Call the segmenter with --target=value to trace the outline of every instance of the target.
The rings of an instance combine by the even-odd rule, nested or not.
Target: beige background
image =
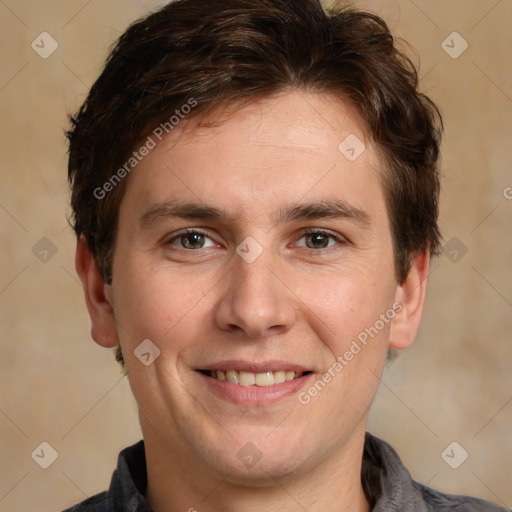
[[[66,146],[63,134],[67,113],[76,111],[100,70],[108,47],[132,20],[164,3],[156,1],[112,0],[0,0],[0,149],[0,229],[2,245],[0,272],[0,463],[0,512],[57,511],[107,487],[119,450],[140,438],[135,403],[111,352],[97,347],[89,337],[89,321],[73,264],[74,240],[67,222]],[[512,321],[511,236],[512,193],[512,91],[512,3],[508,0],[409,0],[367,1],[357,3],[382,15],[396,33],[417,48],[422,87],[441,107],[446,125],[443,153],[443,186],[441,223],[446,242],[456,237],[447,253],[434,262],[424,319],[416,344],[388,367],[372,411],[369,429],[395,446],[415,479],[445,491],[474,494],[511,506],[512,421],[511,344]],[[31,42],[43,31],[51,33],[60,47],[45,60],[31,48]],[[35,463],[30,454],[45,440],[58,452],[58,459],[45,471]],[[469,43],[469,48],[457,59],[450,58],[440,44],[455,30]],[[458,469],[450,469],[440,454],[454,440],[470,454]],[[43,263],[32,250],[43,236],[51,240],[58,252]],[[460,259],[462,243],[468,252]],[[46,241],[38,249],[52,249]]]

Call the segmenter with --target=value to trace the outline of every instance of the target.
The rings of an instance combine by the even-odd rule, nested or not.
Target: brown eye
[[[319,248],[323,248],[327,247],[329,243],[329,239],[330,235],[320,232],[306,235],[305,237],[307,241],[306,244],[308,248],[312,248],[314,249]]]
[[[317,229],[305,231],[300,239],[306,241],[297,245],[309,249],[318,250],[330,248],[333,248],[337,245],[342,245],[347,242],[343,236]]]
[[[201,248],[204,243],[204,235],[197,233],[188,233],[188,234],[180,236],[180,240],[184,248],[189,249],[196,249]]]
[[[167,241],[166,245],[174,246],[178,246],[178,248],[189,250],[197,250],[209,247],[214,247],[216,245],[207,234],[200,231],[194,230],[188,230],[178,234]]]

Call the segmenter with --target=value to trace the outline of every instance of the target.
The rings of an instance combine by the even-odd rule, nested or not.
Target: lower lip
[[[197,372],[200,377],[202,377],[205,382],[212,391],[223,398],[226,398],[237,404],[248,404],[256,406],[263,406],[268,405],[295,394],[313,378],[314,374],[312,373],[296,378],[292,380],[270,386],[249,386],[247,387],[220,380]]]

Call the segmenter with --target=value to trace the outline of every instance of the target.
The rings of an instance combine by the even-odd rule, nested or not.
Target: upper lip
[[[239,360],[225,360],[214,363],[206,364],[196,369],[198,370],[221,371],[233,370],[254,373],[263,373],[269,371],[294,371],[298,373],[312,370],[298,364],[281,360],[274,360],[259,362]]]

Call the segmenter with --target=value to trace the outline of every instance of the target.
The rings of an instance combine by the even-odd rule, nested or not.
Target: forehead
[[[363,142],[368,139],[366,125],[356,106],[331,93],[310,93],[299,89],[261,98],[239,107],[236,103],[220,106],[205,114],[182,122],[176,136],[170,135],[166,142],[170,145],[182,146],[199,142],[207,143],[206,138],[216,138],[215,146],[223,139],[229,145],[229,137],[232,145],[239,144],[250,146],[308,151],[336,151],[339,144],[334,144],[344,133],[357,135]]]
[[[380,195],[380,165],[377,151],[367,136],[364,122],[355,107],[336,96],[295,91],[256,101],[237,110],[229,106],[211,111],[208,115],[183,119],[141,162],[131,176],[125,200],[140,212],[151,204],[183,198],[220,206],[231,204],[240,214],[247,213],[249,206],[259,206],[262,215],[268,205],[281,201],[297,202],[308,194],[310,200],[323,199],[327,196],[351,194],[355,197],[364,195],[365,191]]]

